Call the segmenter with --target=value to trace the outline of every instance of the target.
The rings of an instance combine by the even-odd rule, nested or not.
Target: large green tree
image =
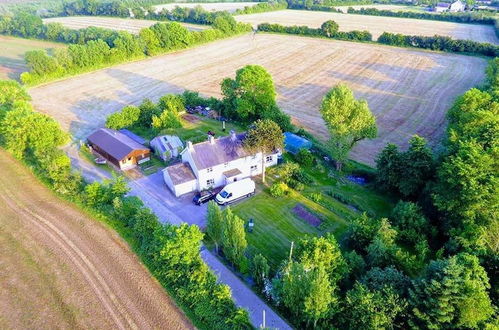
[[[256,153],[261,153],[262,169],[262,181],[265,182],[266,155],[277,150],[282,150],[284,146],[284,136],[280,127],[274,121],[266,119],[268,120],[257,120],[247,133],[244,142],[244,147],[251,152]]]
[[[223,80],[221,86],[225,111],[226,116],[246,122],[267,117],[268,114],[274,112],[277,107],[276,100],[276,94],[273,81],[271,76],[262,66],[256,65],[248,65],[236,71],[236,75],[235,79],[227,78]]]
[[[210,201],[208,204],[207,217],[207,225],[206,229],[207,233],[212,240],[215,244],[216,250],[218,254],[219,245],[221,244],[223,236],[224,221],[224,217],[222,212],[220,208],[214,201]]]
[[[409,291],[414,318],[411,322],[413,327],[430,329],[453,328],[475,328],[489,319],[493,312],[492,306],[487,291],[490,287],[488,278],[477,257],[469,254],[461,254],[442,260],[432,261],[429,265],[424,276],[414,284],[414,288]]]
[[[244,253],[247,246],[246,235],[244,227],[244,221],[239,217],[233,213],[229,206],[224,212],[223,233],[222,241],[223,251],[228,260],[234,265],[240,266],[244,258]]]
[[[320,111],[323,119],[330,134],[330,139],[328,144],[329,150],[337,165],[337,170],[341,170],[343,163],[347,160],[349,151],[354,147],[356,143],[366,138],[375,138],[377,135],[377,128],[375,118],[371,112],[365,100],[356,100],[351,90],[345,85],[340,84],[329,91],[323,99]]]

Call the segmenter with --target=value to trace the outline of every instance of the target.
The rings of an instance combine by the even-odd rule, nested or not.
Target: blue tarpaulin
[[[285,132],[284,135],[285,139],[284,144],[285,142],[285,150],[291,153],[296,154],[299,150],[303,148],[309,150],[312,146],[312,142],[304,138],[290,132]]]

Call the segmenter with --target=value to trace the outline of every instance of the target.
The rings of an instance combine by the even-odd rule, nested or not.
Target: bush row
[[[277,1],[272,0],[268,2],[257,3],[259,4],[252,6],[246,6],[242,9],[237,9],[234,14],[237,15],[246,14],[250,14],[268,12],[272,11],[283,10],[288,8],[288,3],[285,1],[281,0],[277,0]]]
[[[495,57],[499,55],[499,47],[488,43],[481,43],[469,40],[455,40],[449,37],[443,36],[435,36],[431,37],[421,36],[410,36],[399,34],[395,34],[384,32],[378,39],[378,43],[397,46],[422,48],[440,51],[450,52],[465,53]]]
[[[263,24],[258,25],[258,30],[265,32],[271,32],[292,34],[319,37],[328,37],[334,39],[340,40],[363,41],[372,41],[372,35],[367,31],[354,31],[344,32],[338,31],[331,35],[329,35],[321,28],[310,28],[306,26],[285,26],[278,24],[261,23]]]
[[[231,298],[230,287],[216,282],[217,278],[208,268],[200,256],[200,247],[203,234],[197,226],[160,224],[156,216],[136,197],[125,196],[129,189],[124,179],[118,178],[100,183],[87,184],[80,175],[71,170],[70,158],[58,148],[67,142],[68,137],[54,120],[47,116],[34,111],[29,101],[29,96],[16,81],[0,81],[0,137],[1,145],[19,159],[30,165],[37,175],[59,194],[76,203],[109,222],[118,225],[138,254],[160,282],[183,306],[187,306],[195,317],[209,329],[252,329],[247,312],[236,307]]]
[[[426,12],[395,11],[387,10],[381,10],[374,8],[362,8],[357,10],[349,6],[347,13],[352,14],[378,16],[399,17],[406,18],[425,19],[429,20],[448,21],[462,23],[468,23],[487,24],[491,25],[495,23],[495,20],[493,16],[482,13],[473,12],[461,13],[441,13],[437,14]]]

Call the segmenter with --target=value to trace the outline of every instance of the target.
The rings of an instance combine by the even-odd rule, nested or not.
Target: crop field
[[[438,35],[447,36],[457,39],[466,39],[480,42],[499,43],[492,25],[467,24],[427,20],[361,15],[335,13],[314,11],[286,10],[278,11],[255,14],[241,15],[236,16],[237,21],[249,23],[255,26],[262,23],[276,23],[287,26],[297,25],[298,26],[308,26],[312,28],[316,28],[320,27],[322,23],[328,20],[333,20],[338,23],[340,31],[363,30],[368,30],[376,40],[383,32],[399,33],[407,35],[416,35],[431,36]]]
[[[220,83],[224,77],[233,77],[236,70],[248,64],[260,64],[272,74],[277,91],[279,105],[299,123],[321,138],[327,138],[327,132],[318,110],[322,99],[329,89],[339,83],[344,83],[353,89],[357,97],[366,99],[376,117],[379,130],[378,138],[361,142],[352,152],[353,159],[372,165],[376,154],[389,142],[405,146],[405,142],[415,133],[428,138],[433,145],[437,145],[445,128],[445,114],[456,97],[484,80],[484,71],[488,61],[482,58],[443,53],[427,52],[386,46],[271,34],[256,34],[227,39],[187,50],[109,68],[33,88],[29,91],[37,109],[55,118],[78,139],[85,139],[94,129],[104,125],[106,116],[129,104],[140,104],[145,97],[155,101],[165,93],[178,93],[186,89],[199,91],[202,95],[220,97]]]
[[[160,5],[153,6],[155,12],[159,12],[163,9],[171,10],[178,6],[184,8],[193,8],[197,6],[201,6],[204,9],[208,11],[223,11],[234,12],[238,9],[243,9],[244,7],[251,6],[258,4],[258,2],[218,2],[194,3],[188,2],[190,3],[172,3]]]
[[[117,233],[56,196],[42,184],[20,163],[0,148],[0,266],[0,328],[5,329],[153,329],[193,329],[192,325],[158,283],[141,263],[133,252]]]
[[[157,21],[149,20],[131,19],[108,17],[82,16],[74,16],[72,17],[60,17],[43,19],[43,23],[59,23],[68,28],[75,29],[83,29],[91,26],[121,31],[127,31],[134,34],[138,34],[142,28],[147,28],[159,22]],[[200,31],[208,28],[209,26],[185,23],[179,23],[192,31]]]
[[[53,48],[65,47],[65,44],[43,41],[10,37],[6,36],[0,36],[0,79],[14,79],[18,80],[21,73],[28,70],[24,58],[25,52],[33,50],[46,50],[50,52]]]

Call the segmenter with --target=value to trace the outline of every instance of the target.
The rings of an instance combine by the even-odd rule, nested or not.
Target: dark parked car
[[[198,205],[202,205],[200,204],[205,203],[211,200],[219,193],[221,189],[219,188],[215,189],[214,189],[202,191],[196,194],[193,199],[194,204]]]

